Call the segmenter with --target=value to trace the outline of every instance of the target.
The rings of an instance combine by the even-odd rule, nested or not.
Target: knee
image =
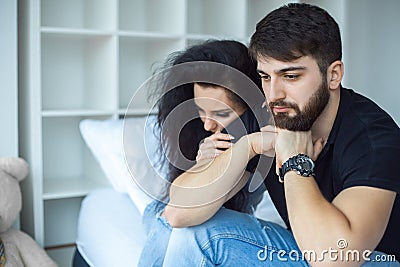
[[[168,250],[171,251],[178,251],[181,253],[184,251],[194,251],[195,247],[197,249],[201,247],[201,245],[199,245],[200,241],[197,237],[201,236],[199,233],[200,228],[193,229],[193,227],[188,227],[190,228],[173,228],[170,234],[170,236],[168,246]]]
[[[258,229],[259,225],[256,219],[246,214],[238,212],[228,209],[222,208],[210,219],[202,224],[195,226],[183,228],[173,228],[172,231],[170,241],[174,245],[179,244],[180,247],[185,248],[193,247],[193,245],[200,247],[204,247],[213,240],[221,236],[227,236],[233,234],[244,235],[248,235],[248,233],[241,233],[247,229]]]

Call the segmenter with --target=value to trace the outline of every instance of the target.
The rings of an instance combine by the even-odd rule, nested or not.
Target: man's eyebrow
[[[305,70],[307,68],[304,66],[292,66],[294,67],[289,67],[274,71],[277,75],[278,74],[284,73],[290,71]],[[257,69],[257,72],[261,75],[269,75],[263,71],[264,70]]]
[[[267,75],[265,72],[259,69],[255,70],[261,75]]]
[[[293,71],[304,70],[307,68],[304,66],[291,66],[293,67],[289,67],[274,71],[275,73],[279,74],[284,73],[289,71]]]

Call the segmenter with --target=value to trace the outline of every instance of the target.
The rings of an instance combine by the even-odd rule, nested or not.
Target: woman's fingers
[[[199,146],[199,148],[198,153],[196,157],[196,161],[199,161],[205,159],[212,159],[218,156],[233,145],[230,141],[234,139],[234,137],[228,134],[226,134],[219,132],[217,132],[212,135],[204,139]]]
[[[223,140],[219,139],[209,139],[207,138],[200,144],[199,149],[203,149],[218,148],[228,149],[229,148],[233,145],[232,144],[230,141],[232,139],[228,139],[228,141]]]
[[[234,139],[234,137],[233,136],[229,134],[225,134],[220,132],[217,132],[212,135],[204,139],[205,141],[207,140],[212,141],[221,140],[230,141]]]

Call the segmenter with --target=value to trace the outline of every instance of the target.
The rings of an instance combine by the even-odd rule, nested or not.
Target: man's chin
[[[284,119],[286,120],[275,119],[275,126],[279,128],[291,131],[308,131],[310,130],[312,126],[313,125],[308,122],[306,124],[305,122],[301,120],[297,120],[296,118],[292,119]]]

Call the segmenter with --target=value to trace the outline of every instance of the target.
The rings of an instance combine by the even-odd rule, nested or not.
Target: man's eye
[[[294,80],[298,78],[300,76],[297,74],[286,74],[285,77],[290,80]]]
[[[265,81],[269,81],[270,80],[270,76],[262,75],[264,76],[260,76],[261,80]]]

